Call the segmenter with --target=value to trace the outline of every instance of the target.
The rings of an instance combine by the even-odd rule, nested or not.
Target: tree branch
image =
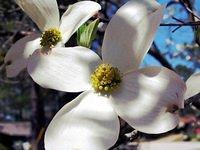
[[[149,52],[148,53],[161,63],[163,66],[169,69],[174,70],[170,63],[168,62],[166,58],[163,57],[155,43],[153,43],[153,45]]]

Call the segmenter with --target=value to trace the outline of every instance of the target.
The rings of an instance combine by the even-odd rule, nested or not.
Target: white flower
[[[195,95],[199,93],[200,91],[200,87],[199,89],[200,83],[200,73],[195,73],[197,74],[194,74],[189,77],[189,80],[188,78],[186,82],[187,90],[184,97],[185,99],[186,100]]]
[[[49,55],[50,57],[54,57],[54,52],[51,53],[51,51],[57,51],[60,56],[58,57],[63,57],[66,53],[59,53],[59,47],[64,45],[69,39],[76,30],[99,10],[102,8],[98,3],[90,1],[86,1],[78,2],[74,4],[69,6],[69,7],[60,19],[58,7],[56,0],[16,0],[16,2],[30,17],[37,25],[43,34],[34,34],[23,38],[16,42],[10,49],[7,54],[5,58],[5,63],[9,65],[6,67],[7,77],[14,77],[19,74],[19,72],[26,68],[28,63],[30,65],[28,61],[29,56],[34,53],[34,55]],[[31,64],[36,66],[37,64]],[[68,48],[72,50],[73,48]],[[39,60],[42,61],[44,60]]]
[[[102,48],[102,61],[96,54],[90,50],[81,48],[59,66],[71,66],[70,70],[65,69],[65,67],[61,68],[66,76],[65,78],[58,72],[58,79],[54,79],[50,74],[47,79],[41,75],[34,74],[33,78],[38,80],[41,85],[69,92],[77,91],[85,91],[72,101],[64,106],[55,116],[48,127],[45,136],[45,150],[52,150],[57,149],[62,150],[70,149],[99,150],[107,149],[113,145],[117,141],[120,127],[118,115],[134,128],[142,132],[156,134],[166,132],[176,127],[179,121],[179,117],[174,111],[184,106],[184,95],[186,91],[186,99],[199,92],[199,90],[192,91],[186,90],[186,85],[177,74],[164,67],[151,67],[139,69],[140,64],[151,45],[156,31],[162,18],[164,6],[160,6],[156,1],[148,0],[132,0],[120,8],[111,20],[106,30]],[[194,86],[190,89],[198,88],[192,84],[187,83],[188,86]],[[45,74],[44,67],[39,69]],[[190,79],[195,82],[195,78]],[[55,65],[56,69],[60,67]],[[50,61],[50,58],[45,59]],[[56,86],[56,80],[58,81]]]

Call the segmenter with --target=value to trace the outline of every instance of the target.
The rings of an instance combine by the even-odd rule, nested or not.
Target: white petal
[[[43,54],[38,50],[31,56],[28,62],[28,71],[34,81],[43,87],[62,91],[71,92],[78,92],[90,89],[91,88],[90,83],[90,77],[91,73],[95,70],[96,67],[100,62],[101,61],[98,55],[89,49],[82,47],[72,47],[70,48],[56,48],[52,49],[51,53],[47,55]]]
[[[78,97],[70,103],[65,105],[56,115],[51,122],[47,129],[45,136],[45,150],[53,150],[57,149],[62,150],[82,149],[87,150],[103,150],[107,149],[113,145],[114,145],[118,138],[120,125],[119,124],[118,116],[114,111],[111,105],[109,100],[105,97],[96,94],[92,92],[84,92]]]
[[[198,74],[194,74],[191,76],[190,77],[186,82],[187,89],[185,95],[185,100],[186,100],[191,97],[199,93],[200,91],[200,73],[196,73]]]
[[[41,31],[43,31],[53,27],[59,27],[59,12],[57,2],[56,0],[16,0],[16,3],[21,7],[23,11],[27,13],[31,19],[35,22]]]
[[[123,72],[130,70],[137,69],[142,61],[145,55],[149,49],[153,41],[154,36],[162,18],[164,6],[160,6],[156,1],[148,0],[133,0],[135,1],[130,1],[120,8],[111,20],[106,30],[103,43],[102,52],[102,56],[104,61],[113,65],[119,68]]]
[[[185,84],[179,76],[166,68],[153,67],[149,67],[126,74],[123,78],[122,84],[120,88],[116,92],[112,94],[112,100],[115,109],[119,116],[126,121],[134,128],[142,132],[155,134],[160,133],[166,132],[176,127],[179,121],[178,116],[175,114],[167,111],[167,107],[175,105],[182,108],[184,103],[183,96],[186,88]]]
[[[39,34],[33,34],[29,36],[27,36],[17,41],[10,49],[6,55],[5,58],[4,62],[10,64],[6,68],[7,77],[14,77],[18,75],[22,70],[26,68],[27,64],[27,60],[30,55],[37,49],[40,48],[40,43]]]
[[[75,31],[90,18],[101,9],[101,7],[98,3],[91,1],[81,1],[69,6],[69,7],[63,15],[61,19],[60,30],[62,33],[63,44],[64,42],[65,44]]]

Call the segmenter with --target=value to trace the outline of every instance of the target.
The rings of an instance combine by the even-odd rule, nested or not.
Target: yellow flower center
[[[122,80],[120,73],[120,71],[116,68],[115,68],[108,64],[102,64],[98,66],[91,76],[91,83],[94,89],[99,92],[106,93],[111,92],[119,87],[120,84]]]
[[[52,28],[48,29],[49,30],[43,32],[41,37],[40,44],[43,48],[51,48],[55,46],[56,44],[62,40],[61,33],[57,28]]]

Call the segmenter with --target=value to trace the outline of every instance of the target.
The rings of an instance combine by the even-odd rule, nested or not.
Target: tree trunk
[[[32,149],[37,150],[43,150],[44,148],[43,144],[43,140],[39,139],[38,138],[38,137],[40,133],[44,128],[45,127],[45,123],[44,106],[44,102],[42,96],[41,98],[40,87],[35,83],[33,83],[33,86],[31,92],[32,109],[32,114],[33,112],[32,119],[32,131],[33,145]]]

